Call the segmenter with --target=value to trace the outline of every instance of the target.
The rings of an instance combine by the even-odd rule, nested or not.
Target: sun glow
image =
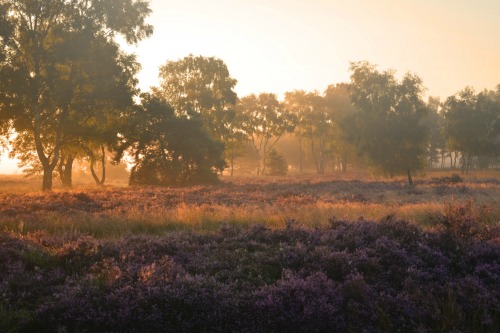
[[[329,84],[349,81],[349,62],[367,60],[383,69],[393,68],[402,74],[409,71],[420,76],[427,88],[426,94],[444,99],[469,85],[478,90],[494,88],[500,81],[500,20],[500,2],[496,0],[439,0],[404,1],[382,0],[377,1],[359,0],[311,0],[306,2],[297,0],[280,1],[276,0],[186,0],[182,1],[164,0],[151,0],[152,13],[148,21],[156,27],[154,35],[135,46],[123,46],[126,51],[136,53],[142,69],[138,76],[140,88],[145,91],[159,84],[158,69],[168,60],[178,60],[190,54],[216,57],[223,60],[238,83],[235,89],[240,97],[253,93],[270,92],[282,97],[285,92],[298,89],[323,92]],[[0,172],[12,172],[16,170],[15,163],[4,156],[0,160]]]
[[[189,0],[180,2],[153,0],[151,22],[155,27],[155,36],[128,50],[136,52],[143,67],[139,77],[141,87],[145,89],[158,84],[158,67],[168,60],[177,60],[189,54],[219,57],[227,64],[233,77],[238,80],[237,91],[240,97],[251,93],[272,92],[281,95],[287,91],[298,89],[323,91],[328,84],[349,81],[349,61],[367,60],[384,68],[393,68],[402,73],[409,71],[421,75],[430,95],[445,98],[470,84],[479,90],[494,87],[500,79],[500,43],[497,37],[500,27],[495,13],[500,14],[500,4],[496,1],[443,1],[397,2],[386,0],[379,1],[313,0],[307,2],[292,0],[285,3],[275,0],[217,1]]]

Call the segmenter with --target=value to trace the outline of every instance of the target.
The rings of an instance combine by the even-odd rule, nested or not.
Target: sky
[[[399,75],[409,72],[419,75],[427,88],[426,95],[445,98],[470,85],[478,90],[495,88],[500,81],[500,0],[197,0],[151,0],[150,5],[152,12],[148,22],[155,27],[154,35],[133,47],[123,46],[126,51],[136,53],[142,69],[139,75],[139,87],[144,91],[159,84],[158,69],[169,60],[178,60],[190,54],[221,58],[226,63],[232,77],[238,81],[235,89],[240,97],[253,93],[272,92],[282,96],[285,92],[297,89],[323,92],[329,84],[349,81],[349,63],[355,61],[369,61],[381,70],[394,69]],[[16,163],[3,156],[0,160],[0,172],[16,172]]]
[[[154,35],[134,48],[126,48],[136,53],[143,68],[139,76],[140,86],[144,91],[158,84],[158,68],[168,60],[178,60],[190,54],[216,57],[223,60],[238,83],[235,89],[239,96],[263,92],[283,93],[297,89],[322,92],[330,84],[349,81],[349,62],[365,60],[377,65],[380,70],[393,69],[402,75],[408,71],[419,75],[427,88],[427,95],[445,98],[468,86],[473,86],[476,90],[493,89],[500,81],[500,0],[494,0],[264,0],[152,0],[150,4],[153,11],[149,21],[155,28]]]

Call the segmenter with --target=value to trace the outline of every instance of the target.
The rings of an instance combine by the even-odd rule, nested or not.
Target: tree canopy
[[[499,91],[483,91],[477,94],[472,88],[468,87],[454,95],[449,97],[444,104],[445,136],[446,134],[447,144],[450,149],[460,151],[462,158],[462,172],[468,172],[472,162],[473,157],[495,157],[500,155],[500,95]]]
[[[96,78],[87,71],[90,58],[99,64],[102,58],[93,58],[94,52],[88,53],[98,45],[109,45],[116,48],[115,38],[117,34],[122,35],[129,43],[134,43],[152,34],[152,27],[144,22],[150,11],[148,1],[132,0],[116,0],[110,1],[88,0],[0,0],[0,7],[5,10],[0,20],[1,28],[0,91],[0,101],[2,108],[2,119],[10,124],[27,142],[21,146],[31,149],[35,152],[43,171],[43,189],[48,190],[52,189],[52,173],[60,161],[64,132],[74,115],[82,113],[80,96],[85,95],[85,105],[93,99],[88,93],[89,87],[96,82]],[[108,95],[108,98],[118,98],[122,95]],[[118,57],[110,58],[118,62]]]
[[[295,127],[296,118],[293,114],[284,108],[277,98],[275,94],[267,93],[262,93],[257,96],[253,95],[246,96],[239,100],[238,105],[238,112],[242,114],[242,127],[247,135],[248,139],[251,143],[257,159],[258,166],[257,175],[264,175],[266,167],[266,159],[268,154],[274,147],[281,137],[287,133],[292,133]]]
[[[179,115],[201,115],[207,129],[214,138],[224,141],[227,136],[234,116],[234,112],[237,96],[233,89],[237,81],[230,76],[229,71],[225,63],[217,58],[190,55],[182,59],[175,61],[167,61],[165,65],[160,67],[160,87],[154,89],[156,94],[166,99]]]
[[[237,81],[231,76],[225,63],[220,58],[190,55],[178,60],[169,60],[159,69],[160,85],[147,94],[140,93],[136,76],[141,67],[134,55],[123,52],[118,39],[133,44],[151,35],[154,28],[145,22],[151,12],[148,0],[0,0],[0,150],[9,147],[26,172],[43,175],[43,190],[51,190],[55,174],[65,186],[71,187],[74,161],[88,161],[94,182],[102,185],[106,177],[106,161],[113,153],[118,158],[129,152],[134,161],[130,183],[177,185],[214,181],[227,165],[234,172],[235,159],[243,155],[258,163],[248,163],[261,175],[275,172],[270,166],[282,165],[280,169],[305,171],[304,165],[322,175],[328,169],[337,170],[366,165],[387,176],[406,173],[412,185],[412,173],[425,167],[445,166],[449,156],[452,169],[461,161],[463,173],[474,167],[497,166],[500,153],[500,84],[496,89],[477,92],[468,87],[443,101],[432,97],[423,102],[424,85],[418,76],[408,73],[399,78],[393,70],[381,71],[368,62],[352,62],[350,82],[328,86],[324,93],[297,90],[286,93],[282,101],[273,93],[252,94],[239,99],[234,89]]]
[[[166,100],[149,94],[142,94],[141,99],[141,104],[136,106],[126,125],[123,129],[122,139],[119,145],[117,159],[118,161],[126,151],[132,156],[134,164],[131,171],[130,184],[135,185],[187,185],[213,182],[217,181],[217,174],[226,166],[222,157],[223,151],[223,144],[211,137],[206,130],[200,117],[188,117],[176,114],[174,110]]]
[[[351,81],[350,85],[352,101],[357,110],[345,129],[351,133],[351,138],[357,147],[369,160],[375,168],[390,176],[406,172],[408,176],[408,181],[412,185],[411,171],[420,169],[425,166],[428,137],[428,131],[422,120],[428,113],[428,109],[422,98],[424,89],[420,77],[408,73],[398,82],[393,71],[379,72],[375,66],[366,62],[351,63]]]

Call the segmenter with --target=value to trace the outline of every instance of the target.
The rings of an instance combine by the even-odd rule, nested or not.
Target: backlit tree
[[[90,0],[0,0],[0,6],[8,15],[3,17],[2,31],[10,29],[11,33],[2,35],[0,67],[0,104],[3,119],[8,119],[13,129],[20,135],[31,137],[25,140],[31,144],[43,172],[43,190],[52,189],[52,173],[60,161],[64,132],[74,112],[81,112],[75,106],[81,92],[87,88],[87,77],[82,67],[89,50],[100,38],[113,45],[116,35],[122,35],[128,43],[134,43],[152,34],[152,27],[144,22],[150,11],[148,2],[140,0],[114,0],[110,1]],[[24,143],[26,148],[31,146]]]
[[[352,102],[357,111],[346,124],[351,137],[359,152],[365,155],[375,168],[390,176],[402,173],[407,173],[409,185],[413,185],[412,171],[421,169],[425,166],[428,143],[428,129],[422,121],[428,113],[428,108],[422,98],[424,89],[420,77],[407,73],[401,80],[397,80],[393,71],[379,72],[375,66],[365,62],[351,63],[351,80],[350,87]]]

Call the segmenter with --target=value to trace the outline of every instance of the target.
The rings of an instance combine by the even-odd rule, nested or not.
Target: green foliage
[[[203,123],[199,117],[184,117],[175,114],[174,110],[165,100],[144,93],[141,97],[142,104],[137,106],[124,130],[122,141],[118,149],[118,160],[127,151],[133,156],[134,165],[131,171],[130,184],[135,185],[182,185],[217,182],[217,173],[223,170],[225,163],[222,157],[224,145],[211,137],[204,128]]]
[[[296,116],[296,133],[301,140],[306,139],[308,143],[308,151],[312,156],[316,167],[316,171],[320,174],[324,174],[327,155],[332,153],[333,136],[335,129],[335,123],[333,117],[332,109],[327,107],[324,97],[315,92],[309,93],[302,91],[286,92],[285,99],[286,108]]]
[[[285,158],[282,154],[278,153],[276,149],[272,149],[269,153],[266,162],[266,170],[267,170],[266,174],[272,176],[283,176],[287,174],[288,170],[288,164]]]
[[[176,61],[167,61],[165,65],[160,67],[160,88],[153,88],[154,94],[167,100],[179,116],[201,117],[205,128],[213,138],[224,143],[225,149],[225,157],[229,161],[232,173],[234,166],[234,162],[244,141],[240,120],[235,113],[235,107],[237,96],[233,89],[237,81],[231,77],[226,64],[220,59],[213,57],[207,57],[190,55]]]
[[[351,63],[351,90],[352,102],[358,110],[344,125],[359,152],[365,155],[375,168],[390,176],[408,172],[409,183],[412,184],[410,170],[420,170],[427,164],[425,159],[428,142],[428,130],[424,124],[423,119],[428,115],[428,109],[422,98],[423,88],[421,79],[417,75],[406,74],[399,82],[392,71],[379,72],[375,66],[365,62]]]
[[[445,112],[445,132],[449,149],[460,151],[462,156],[462,171],[467,172],[474,156],[495,157],[500,156],[500,92],[486,91],[476,94],[472,88],[467,88],[453,96],[449,97],[444,104]]]
[[[348,84],[329,85],[322,96],[317,92],[307,92],[300,90],[285,93],[284,107],[296,117],[295,135],[298,140],[299,148],[299,170],[303,171],[303,151],[313,161],[317,173],[321,174],[325,173],[327,165],[331,164],[332,168],[337,168],[347,171],[347,165],[351,165],[355,160],[354,148],[343,128],[339,125],[348,116],[353,114],[355,110],[352,104]]]
[[[60,135],[60,146],[59,161],[54,171],[65,187],[71,187],[72,164],[75,159],[89,159],[93,168],[97,159],[102,160],[104,156],[101,152],[103,147],[110,149],[116,145],[117,137],[121,125],[126,119],[127,109],[131,108],[133,104],[132,98],[136,93],[136,81],[134,77],[140,67],[135,61],[135,57],[123,54],[116,43],[109,42],[103,38],[97,38],[80,55],[82,59],[72,66],[77,73],[71,93],[71,100],[63,127],[59,129]],[[44,172],[43,166],[38,157],[33,136],[27,131],[22,135],[18,135],[13,142],[13,154],[20,160],[25,172],[29,175],[40,174]],[[45,135],[45,149],[53,156],[55,138],[50,136],[52,132],[48,131]],[[79,77],[86,77],[83,82]],[[105,175],[100,181],[104,181]]]
[[[444,130],[444,115],[442,111],[442,104],[438,98],[430,97],[427,104],[429,109],[429,113],[424,119],[425,125],[429,130],[429,144],[428,148],[429,160],[429,166],[433,166],[441,159],[441,166],[445,165],[444,164],[444,158],[447,150],[446,147],[446,142]]]
[[[201,115],[207,129],[214,138],[224,141],[234,115],[234,108],[237,97],[233,90],[237,81],[231,77],[225,63],[217,58],[190,55],[177,61],[168,61],[165,65],[160,67],[160,88],[155,88],[155,94],[166,99],[178,115],[187,116]]]
[[[266,160],[268,153],[276,144],[282,136],[288,133],[292,133],[296,125],[297,117],[283,107],[283,106],[278,100],[275,94],[266,93],[262,93],[258,96],[252,94],[240,99],[237,106],[237,110],[241,117],[241,126],[248,139],[252,145],[258,161],[258,175],[265,174]]]
[[[341,125],[346,119],[354,114],[356,110],[351,101],[350,88],[349,84],[345,83],[340,83],[335,85],[331,85],[326,88],[324,97],[326,106],[330,111],[335,122],[335,126],[332,135],[332,143],[334,156],[335,156],[341,170],[345,172],[349,166],[351,166],[357,162],[357,157],[355,153],[355,148],[352,142],[348,139],[348,135],[345,131],[345,128]]]
[[[139,0],[91,1],[77,0],[9,1],[1,0],[0,31],[0,106],[2,110],[2,122],[8,120],[11,127],[19,133],[24,133],[32,138],[20,138],[25,141],[19,145],[34,150],[35,155],[24,150],[17,153],[37,156],[44,174],[43,189],[50,190],[52,186],[52,174],[59,162],[67,134],[86,127],[80,122],[90,117],[86,112],[103,111],[102,99],[120,99],[125,96],[112,88],[128,74],[136,74],[129,67],[121,66],[125,57],[120,54],[114,35],[121,34],[129,43],[134,43],[152,34],[152,27],[144,22],[150,11],[148,2]],[[136,85],[134,80],[126,79],[126,85]]]

